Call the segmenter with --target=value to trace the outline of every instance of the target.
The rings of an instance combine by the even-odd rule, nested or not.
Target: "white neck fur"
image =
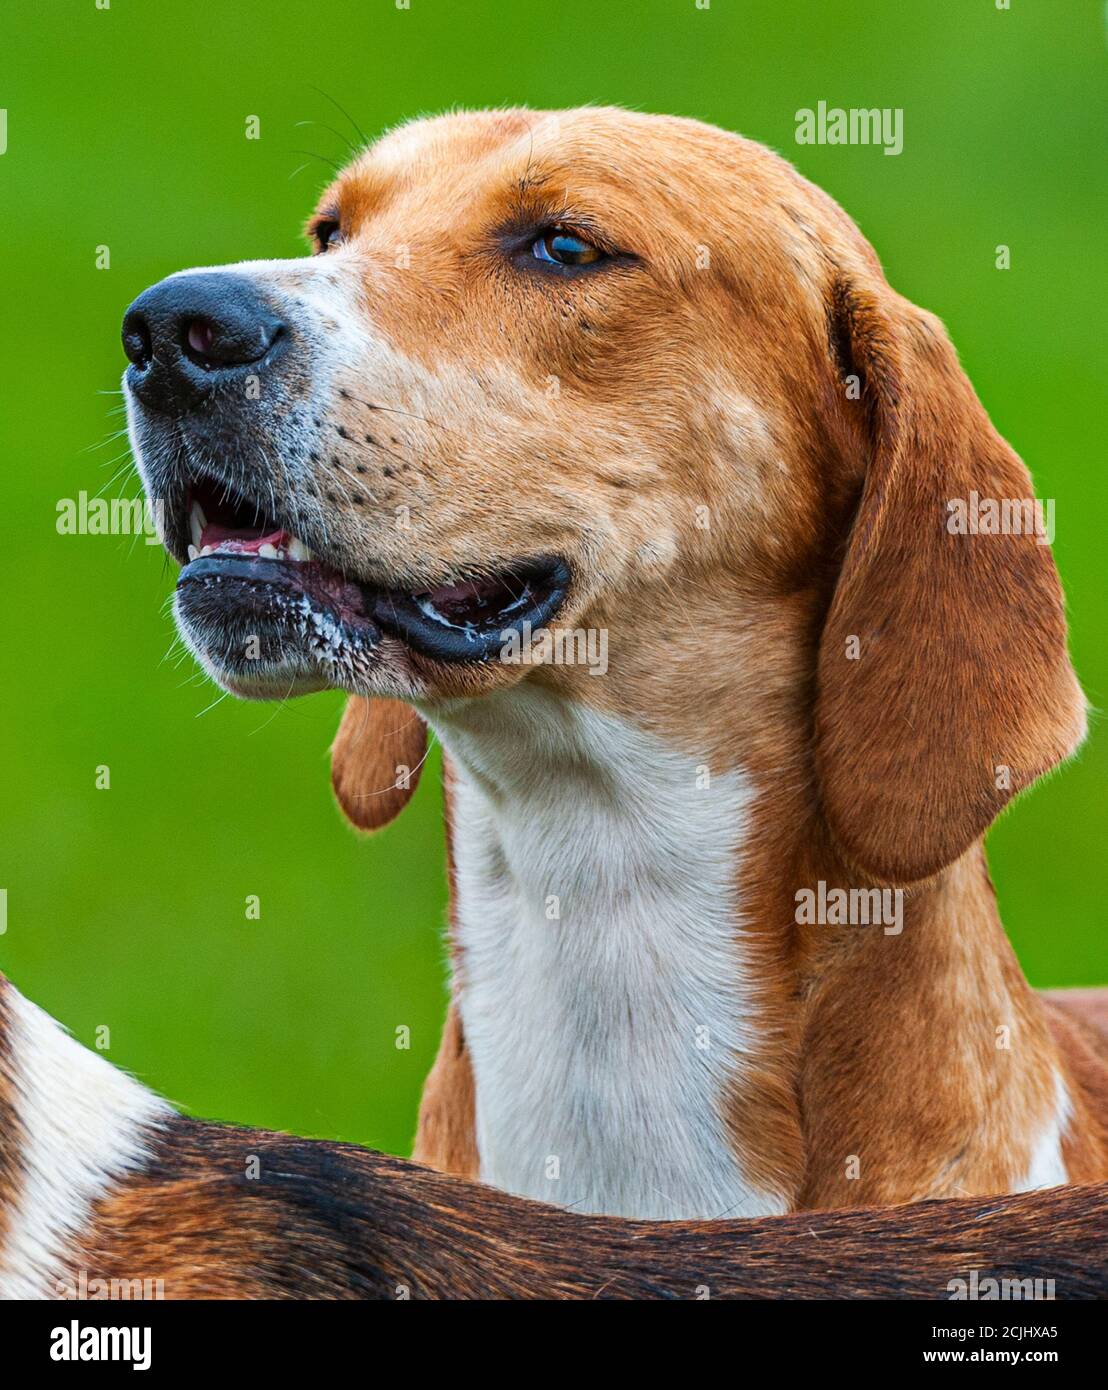
[[[705,766],[616,718],[523,684],[505,693],[426,710],[457,771],[452,821],[460,975],[459,1004],[476,1082],[477,1138],[483,1180],[510,1191],[591,1212],[658,1219],[739,1217],[782,1212],[788,1205],[781,1195],[758,1190],[745,1178],[722,1119],[729,1086],[741,1074],[749,1037],[749,988],[744,972],[737,880],[751,787],[739,771],[709,777]]]

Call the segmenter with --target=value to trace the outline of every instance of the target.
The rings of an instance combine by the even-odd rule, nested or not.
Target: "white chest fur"
[[[746,1181],[722,1119],[728,1085],[742,1069],[749,1019],[736,894],[738,859],[750,790],[740,773],[709,777],[702,766],[620,721],[526,688],[429,714],[458,771],[453,822],[463,1024],[476,1078],[477,1133],[482,1179],[510,1191],[591,1212],[650,1218],[711,1218],[781,1212],[785,1202]]]

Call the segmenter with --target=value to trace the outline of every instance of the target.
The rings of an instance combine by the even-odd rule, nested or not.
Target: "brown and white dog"
[[[175,607],[183,634],[213,678],[240,696],[266,698],[336,686],[352,694],[333,753],[336,793],[354,823],[374,829],[398,812],[416,782],[429,723],[447,754],[454,998],[422,1109],[415,1156],[431,1166],[587,1212],[658,1218],[710,1218],[1026,1189],[1108,1177],[1108,1061],[1097,1036],[1026,985],[998,919],[981,837],[1006,802],[1073,751],[1085,733],[1085,705],[1067,656],[1062,598],[1046,538],[1031,526],[959,528],[951,519],[974,499],[1027,514],[1033,495],[1027,470],[991,426],[939,322],[888,287],[873,251],[837,205],[766,148],[694,121],[590,109],[455,114],[399,128],[356,158],[323,195],[310,225],[316,256],[178,273],[140,296],[124,321],[130,427],[145,486],[161,507],[166,547],[183,563]],[[802,904],[897,904],[868,926]]]
[[[1108,1215],[1108,1184],[1068,1187],[1013,1197],[929,1202],[885,1210],[867,1209],[715,1223],[639,1223],[567,1212],[349,1145],[204,1122],[177,1115],[156,1096],[71,1038],[0,976],[0,1299],[742,1298],[946,1298],[967,1296],[1065,1299],[1103,1297],[1108,1291],[1102,1254]]]

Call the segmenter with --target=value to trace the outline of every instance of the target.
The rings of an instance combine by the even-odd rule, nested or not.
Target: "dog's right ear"
[[[418,783],[426,751],[426,724],[411,707],[393,700],[353,696],[348,699],[332,749],[332,784],[339,804],[349,821],[359,830],[375,831],[390,823],[406,805]]]

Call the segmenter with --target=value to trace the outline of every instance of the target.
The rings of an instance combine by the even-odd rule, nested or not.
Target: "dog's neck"
[[[1001,929],[979,848],[931,884],[885,903],[880,921],[838,924],[827,907],[833,889],[859,884],[840,864],[822,825],[805,762],[806,733],[787,719],[796,702],[776,700],[777,740],[752,749],[749,764],[657,734],[657,707],[637,721],[528,680],[504,693],[426,710],[453,768],[452,819],[456,993],[476,1082],[476,1135],[483,1179],[509,1190],[593,1211],[662,1218],[766,1214],[805,1204],[825,1206],[1013,1189],[1064,1179],[1060,1141],[1067,1103],[1050,1038]],[[801,889],[814,894],[817,921],[796,920]]]
[[[740,771],[718,775],[618,719],[535,688],[523,687],[458,708],[435,723],[456,772],[451,801],[459,1003],[477,1080],[477,1137],[483,1178],[502,1188],[591,1211],[626,1212],[651,1217],[758,1215],[785,1209],[784,1194],[752,1182],[734,1154],[721,1101],[731,1084],[734,1059],[750,1047],[751,982],[736,935],[741,913],[734,874],[752,792]]]

